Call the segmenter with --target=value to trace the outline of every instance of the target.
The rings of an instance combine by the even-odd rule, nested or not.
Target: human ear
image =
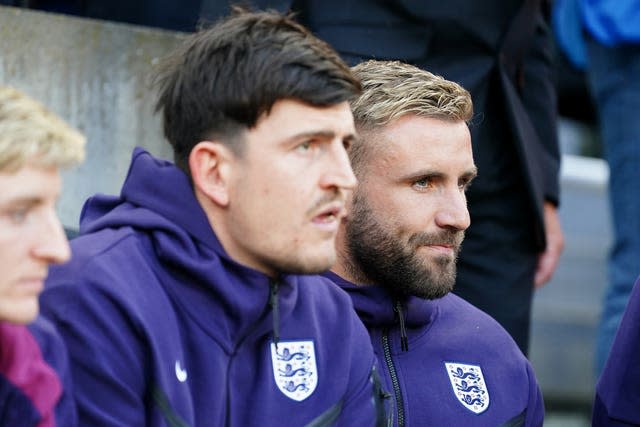
[[[229,194],[230,162],[233,156],[229,148],[220,142],[212,141],[202,141],[195,145],[189,156],[189,167],[196,192],[203,194],[214,203],[225,208],[229,203]]]

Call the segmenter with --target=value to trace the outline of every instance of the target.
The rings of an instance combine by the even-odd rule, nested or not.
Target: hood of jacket
[[[384,287],[372,285],[357,285],[332,272],[328,272],[323,275],[330,279],[350,295],[355,309],[363,322],[368,327],[381,328],[399,326],[399,321],[397,311],[397,304],[400,303],[406,326],[410,328],[419,328],[432,323],[439,310],[439,300],[427,300],[412,296],[400,298],[391,295]]]
[[[86,202],[81,213],[80,234],[94,233],[109,229],[131,228],[138,234],[149,238],[147,251],[153,251],[156,257],[149,257],[160,282],[167,291],[201,327],[224,342],[236,342],[242,339],[243,331],[250,331],[257,322],[277,331],[277,324],[288,316],[294,308],[298,294],[296,283],[305,280],[303,276],[283,275],[277,279],[277,312],[272,322],[266,319],[273,306],[272,290],[275,280],[256,270],[237,263],[226,252],[216,236],[204,211],[195,196],[193,188],[187,175],[170,162],[156,158],[141,148],[136,148],[133,153],[131,164],[119,196],[96,195]],[[210,314],[212,301],[224,309],[226,322],[211,322]]]

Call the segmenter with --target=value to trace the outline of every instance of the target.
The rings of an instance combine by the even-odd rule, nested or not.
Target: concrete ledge
[[[561,179],[564,185],[577,185],[590,188],[596,191],[605,191],[608,183],[609,175],[609,168],[607,162],[601,159],[574,155],[566,154],[562,156],[561,167]]]
[[[75,229],[82,202],[89,196],[98,192],[117,194],[125,175],[133,147],[139,144],[160,157],[171,158],[170,146],[163,139],[159,117],[153,115],[155,94],[150,87],[150,77],[154,65],[180,42],[184,34],[128,25],[0,6],[0,82],[12,85],[46,104],[52,110],[83,131],[88,136],[87,159],[83,165],[66,173],[64,189],[59,205],[59,212],[64,225]]]

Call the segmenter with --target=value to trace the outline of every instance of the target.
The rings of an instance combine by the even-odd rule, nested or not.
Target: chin
[[[303,274],[319,274],[327,271],[331,269],[335,262],[335,257],[330,259],[319,260],[316,262],[309,264],[305,266]]]
[[[36,299],[36,302],[23,303],[13,307],[8,311],[0,314],[1,320],[4,321],[15,324],[22,324],[26,325],[32,322],[37,318],[39,311],[39,305]]]
[[[299,257],[297,260],[291,259],[291,262],[286,264],[281,271],[298,274],[317,274],[325,272],[332,268],[336,260],[336,256],[335,251],[331,253],[323,256],[310,256],[303,259]]]
[[[37,317],[38,313],[37,311],[34,313],[25,313],[13,314],[5,316],[2,320],[13,324],[22,325],[26,325],[32,323]]]

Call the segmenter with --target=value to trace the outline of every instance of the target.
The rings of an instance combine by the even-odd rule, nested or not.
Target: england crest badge
[[[286,396],[296,401],[303,401],[313,393],[317,386],[318,376],[314,346],[313,341],[279,341],[277,346],[271,342],[271,356],[273,369],[274,379],[281,392]]]
[[[484,412],[488,408],[490,401],[489,392],[480,366],[458,363],[445,363],[445,367],[455,396],[460,403],[469,410],[477,414]]]

